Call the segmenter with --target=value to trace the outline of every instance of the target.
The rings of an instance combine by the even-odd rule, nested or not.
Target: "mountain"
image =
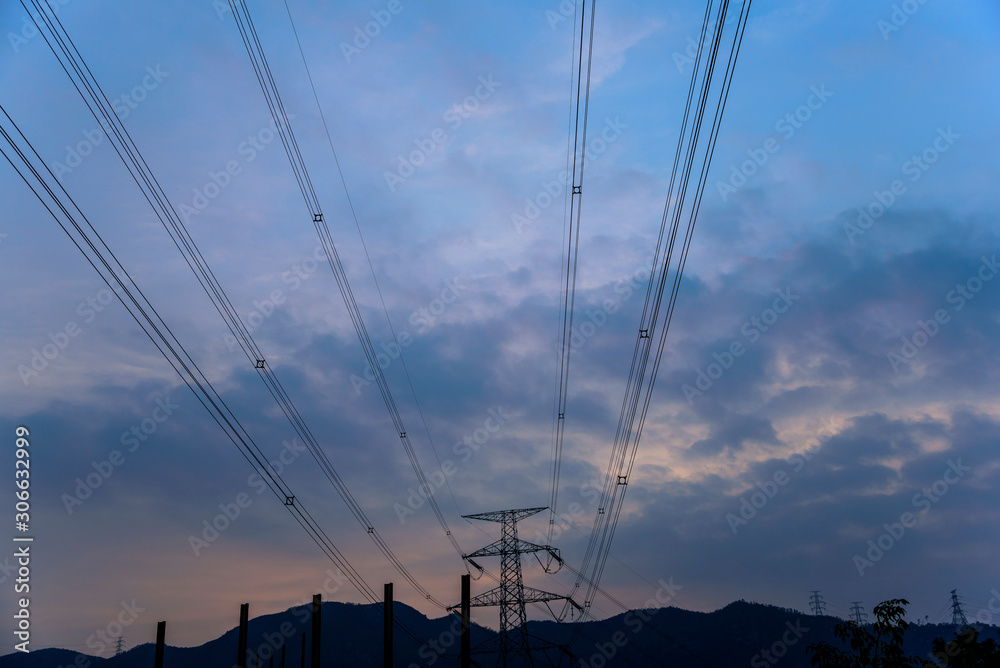
[[[633,610],[605,620],[568,624],[546,621],[528,622],[528,633],[541,641],[567,645],[575,658],[562,655],[562,666],[600,668],[669,666],[673,668],[726,668],[749,665],[753,668],[809,667],[805,647],[822,641],[837,645],[832,628],[843,620],[834,617],[808,615],[792,609],[739,601],[708,614],[670,608]],[[382,665],[382,615],[375,606],[325,602],[322,609],[322,655],[324,667],[367,668]],[[395,615],[422,643],[415,642],[397,626],[395,633],[395,668],[458,668],[458,626],[454,617],[432,619],[397,601],[394,605]],[[280,664],[281,648],[286,648],[286,668],[299,668],[301,657],[301,634],[310,630],[309,606],[297,606],[283,612],[254,618],[249,623],[248,654],[263,657],[260,666],[267,667],[273,650],[275,667]],[[62,649],[46,649],[0,657],[0,668],[150,668],[153,664],[154,645],[145,643],[109,660]],[[230,668],[236,665],[237,628],[196,648],[165,647],[164,668]],[[908,654],[927,657],[934,637],[952,638],[955,628],[950,625],[923,625],[910,627],[904,645]],[[495,632],[474,624],[472,634],[473,646],[495,636]],[[473,661],[483,666],[495,666],[495,655],[475,655]],[[997,637],[997,627],[986,627],[982,637]],[[548,655],[557,663],[561,652],[549,649]]]

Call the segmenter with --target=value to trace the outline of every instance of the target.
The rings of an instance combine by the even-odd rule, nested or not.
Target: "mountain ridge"
[[[608,668],[668,665],[678,668],[724,668],[748,664],[753,668],[776,666],[810,666],[805,647],[822,641],[840,646],[833,633],[834,626],[844,620],[829,616],[816,616],[787,608],[739,600],[711,612],[690,611],[675,607],[635,609],[604,619],[567,624],[550,621],[528,621],[528,634],[544,642],[569,645],[574,656],[571,661],[563,654],[562,665]],[[322,606],[322,664],[348,668],[382,666],[382,615],[376,606],[325,601]],[[394,668],[458,667],[458,624],[454,615],[431,619],[398,600],[394,604],[395,618],[425,642],[419,645],[396,626]],[[310,606],[304,604],[249,620],[248,657],[260,656],[260,666],[280,665],[282,647],[286,652],[286,668],[299,667],[301,660],[301,632],[310,633]],[[0,668],[149,668],[153,663],[154,644],[148,642],[112,658],[96,657],[66,649],[50,648],[0,657]],[[165,647],[164,668],[228,668],[236,666],[237,627],[196,647]],[[907,654],[927,657],[934,637],[951,638],[956,628],[950,624],[912,625],[903,644]],[[472,647],[496,635],[495,631],[473,624]],[[495,655],[474,655],[473,660],[484,666],[495,665]],[[985,627],[984,636],[997,638],[997,627]],[[560,652],[550,649],[547,655],[558,662]]]

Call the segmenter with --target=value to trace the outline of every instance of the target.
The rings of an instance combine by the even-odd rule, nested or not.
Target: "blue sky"
[[[740,597],[804,610],[815,588],[837,603],[908,597],[914,616],[937,615],[957,586],[971,614],[985,612],[995,587],[999,407],[998,224],[996,86],[1000,8],[989,2],[816,2],[754,2],[634,477],[602,586],[627,605],[640,606],[672,577],[679,607],[710,611]],[[385,304],[397,333],[411,335],[403,355],[427,431],[398,361],[384,371],[426,470],[453,470],[437,498],[463,550],[493,539],[460,514],[547,504],[563,220],[562,193],[527,227],[514,222],[565,169],[573,27],[556,2],[426,4],[409,0],[364,48],[344,48],[386,2],[304,3],[290,5]],[[118,302],[108,302],[104,285],[6,162],[0,168],[1,422],[6,435],[22,424],[32,429],[35,550],[33,592],[34,645],[81,648],[131,600],[144,610],[124,633],[130,646],[153,639],[156,620],[168,619],[172,644],[197,645],[235,624],[238,603],[250,601],[253,615],[285,609],[322,588],[329,564],[282,508],[247,482],[251,471]],[[58,14],[109,97],[120,97],[120,116],[175,206],[188,205],[187,226],[330,458],[394,550],[438,598],[457,601],[461,563],[426,505],[400,520],[397,510],[417,484],[375,386],[364,386],[365,360],[329,270],[313,258],[318,242],[270,119],[231,14],[207,0],[161,4],[68,1]],[[655,240],[690,73],[683,53],[699,32],[702,2],[598,4],[590,124],[608,139],[587,167],[580,247],[577,317],[603,322],[572,356],[560,512],[582,508],[555,543],[578,564],[596,508],[587,484],[605,473],[642,301],[638,293]],[[228,348],[222,323],[42,39],[23,31],[26,14],[16,2],[0,6],[0,96],[7,109],[267,453],[287,458],[287,476],[369,584],[399,579],[306,456],[285,445],[293,434],[242,356]],[[392,340],[283,5],[249,6],[375,346]],[[198,556],[188,539],[242,493],[253,502]],[[64,499],[117,449],[124,461],[70,513]],[[34,355],[73,322],[79,331],[36,375],[24,374]],[[915,519],[879,558],[858,566],[867,552],[907,512]],[[526,580],[535,587],[567,592],[572,575],[546,576],[526,561]],[[474,453],[457,446],[498,413],[505,421]],[[443,614],[397,581],[397,598],[435,616]],[[399,164],[419,149],[425,159],[402,179]],[[134,426],[146,438],[132,449],[121,440]],[[363,600],[347,585],[327,597]],[[538,518],[521,529],[530,540],[545,524]],[[619,611],[598,596],[598,616]]]

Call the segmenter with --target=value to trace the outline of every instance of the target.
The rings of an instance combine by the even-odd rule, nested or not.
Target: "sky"
[[[632,608],[671,588],[671,605],[708,612],[742,598],[806,611],[814,589],[843,617],[851,602],[907,598],[910,618],[949,621],[950,591],[957,588],[969,617],[997,624],[1000,475],[1000,315],[998,123],[1000,6],[984,0],[758,2],[753,2],[647,424],[601,588]],[[350,194],[348,203],[283,3],[247,3],[375,347],[389,354],[394,330],[403,353],[382,359],[393,396],[456,539],[467,553],[499,537],[496,526],[462,519],[463,514],[548,504],[560,291],[572,50],[573,2],[308,2],[288,2]],[[277,502],[255,485],[248,465],[7,162],[0,163],[0,432],[12,447],[18,425],[31,431],[32,648],[56,646],[109,655],[99,633],[122,634],[128,647],[154,640],[156,621],[167,620],[169,644],[198,645],[236,625],[239,604],[250,601],[252,616],[286,609],[321,591],[325,600],[364,602]],[[333,278],[316,252],[319,243],[226,2],[195,0],[160,3],[70,0],[58,4],[60,18],[275,371],[353,494],[413,575],[439,599],[457,604],[462,563],[426,503],[382,401]],[[577,344],[571,357],[556,548],[579,566],[597,507],[593,484],[606,472],[668,183],[704,3],[626,0],[597,4],[589,125],[592,136],[582,205],[576,302]],[[446,614],[402,582],[307,455],[222,322],[21,5],[0,4],[0,101],[263,449],[369,585],[396,581],[396,598],[435,618]],[[527,557],[525,583],[562,594],[572,590],[572,572],[547,575]],[[11,549],[2,560],[0,607],[8,629],[16,603]],[[544,541],[544,514],[520,525],[522,539]],[[592,614],[602,618],[622,611],[599,594]],[[2,488],[14,490],[13,453]],[[495,612],[477,611],[477,620],[495,625]],[[12,634],[4,632],[0,652],[13,651]]]

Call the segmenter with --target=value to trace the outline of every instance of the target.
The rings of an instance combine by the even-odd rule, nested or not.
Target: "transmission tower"
[[[854,621],[858,624],[863,626],[863,625],[867,624],[867,615],[861,607],[861,602],[859,601],[857,602],[852,602],[852,606],[851,611],[854,616]]]
[[[813,614],[818,616],[824,614],[825,610],[825,603],[823,600],[819,590],[812,590],[810,600]]]
[[[957,626],[961,625],[964,627],[969,625],[968,620],[962,608],[957,595],[957,589],[951,590],[952,612],[952,623]]]
[[[115,657],[125,653],[123,636],[118,636],[116,640],[115,649]]]
[[[474,653],[498,653],[498,666],[533,666],[531,651],[562,648],[536,638],[530,638],[527,632],[525,607],[526,603],[545,603],[557,600],[566,600],[575,606],[579,607],[568,597],[524,586],[521,568],[521,554],[546,552],[559,563],[563,563],[557,549],[547,545],[539,545],[518,539],[516,522],[546,509],[545,507],[496,511],[463,516],[467,518],[500,523],[502,527],[501,539],[463,557],[479,570],[483,570],[473,559],[480,557],[501,557],[501,573],[499,586],[470,599],[470,605],[476,607],[500,606],[500,627],[497,635],[474,649]]]

